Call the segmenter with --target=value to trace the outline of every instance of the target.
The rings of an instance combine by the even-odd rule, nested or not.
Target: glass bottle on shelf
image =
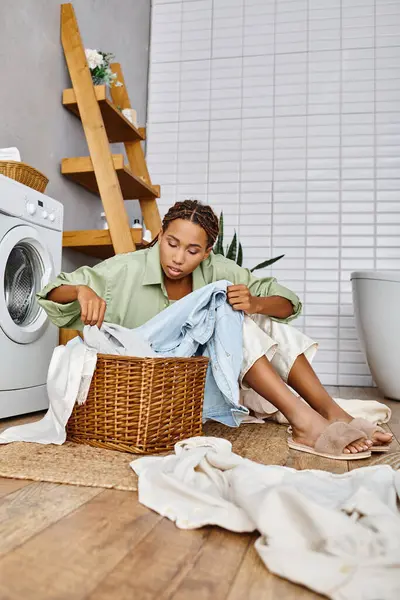
[[[109,228],[106,217],[105,212],[101,212],[100,215],[100,217],[98,223],[98,228],[104,230],[108,230]]]
[[[132,228],[135,229],[142,229],[142,225],[140,224],[140,220],[138,219],[134,219],[134,221],[132,225]]]

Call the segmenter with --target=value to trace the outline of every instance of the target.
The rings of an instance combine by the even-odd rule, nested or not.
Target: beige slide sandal
[[[371,456],[370,450],[354,454],[352,453],[344,453],[343,451],[349,444],[365,437],[365,433],[354,427],[343,422],[334,422],[329,425],[319,437],[313,447],[295,442],[291,436],[287,441],[289,448],[299,451],[331,459],[340,460],[358,460],[368,458]]]
[[[362,418],[354,418],[350,423],[351,426],[363,432],[366,437],[372,441],[373,439],[373,434],[378,431],[384,433],[388,433],[381,427],[372,423],[366,419]],[[390,448],[390,442],[382,445],[377,445],[371,446],[370,451],[373,452],[388,452]]]

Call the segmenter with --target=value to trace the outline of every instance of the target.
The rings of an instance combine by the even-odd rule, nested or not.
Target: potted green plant
[[[85,52],[87,61],[94,85],[105,85],[108,87],[116,86],[117,87],[124,85],[117,80],[117,74],[112,72],[111,64],[114,59],[114,55],[111,53],[102,52],[95,49],[85,49]]]

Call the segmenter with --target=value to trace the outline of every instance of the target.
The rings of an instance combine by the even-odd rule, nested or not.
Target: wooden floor
[[[168,521],[138,504],[137,493],[15,480],[0,478],[0,600],[81,600],[154,600],[310,600],[322,597],[270,574],[261,562],[253,547],[257,534],[236,534],[213,527],[192,531],[181,531]],[[298,469],[313,468],[332,470],[337,473],[368,464],[364,461],[345,462],[329,461],[290,451],[287,464]],[[328,388],[333,396],[380,399],[376,390],[364,388]],[[390,428],[396,437],[392,451],[400,451],[400,402],[384,401],[394,410]]]

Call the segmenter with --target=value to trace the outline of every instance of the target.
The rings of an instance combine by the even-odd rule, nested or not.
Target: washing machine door
[[[51,257],[45,245],[41,240],[37,230],[33,227],[25,225],[18,225],[9,230],[0,241],[0,326],[9,338],[18,343],[27,344],[32,342],[40,337],[48,324],[47,315],[37,302],[36,295],[54,276],[54,269]]]

